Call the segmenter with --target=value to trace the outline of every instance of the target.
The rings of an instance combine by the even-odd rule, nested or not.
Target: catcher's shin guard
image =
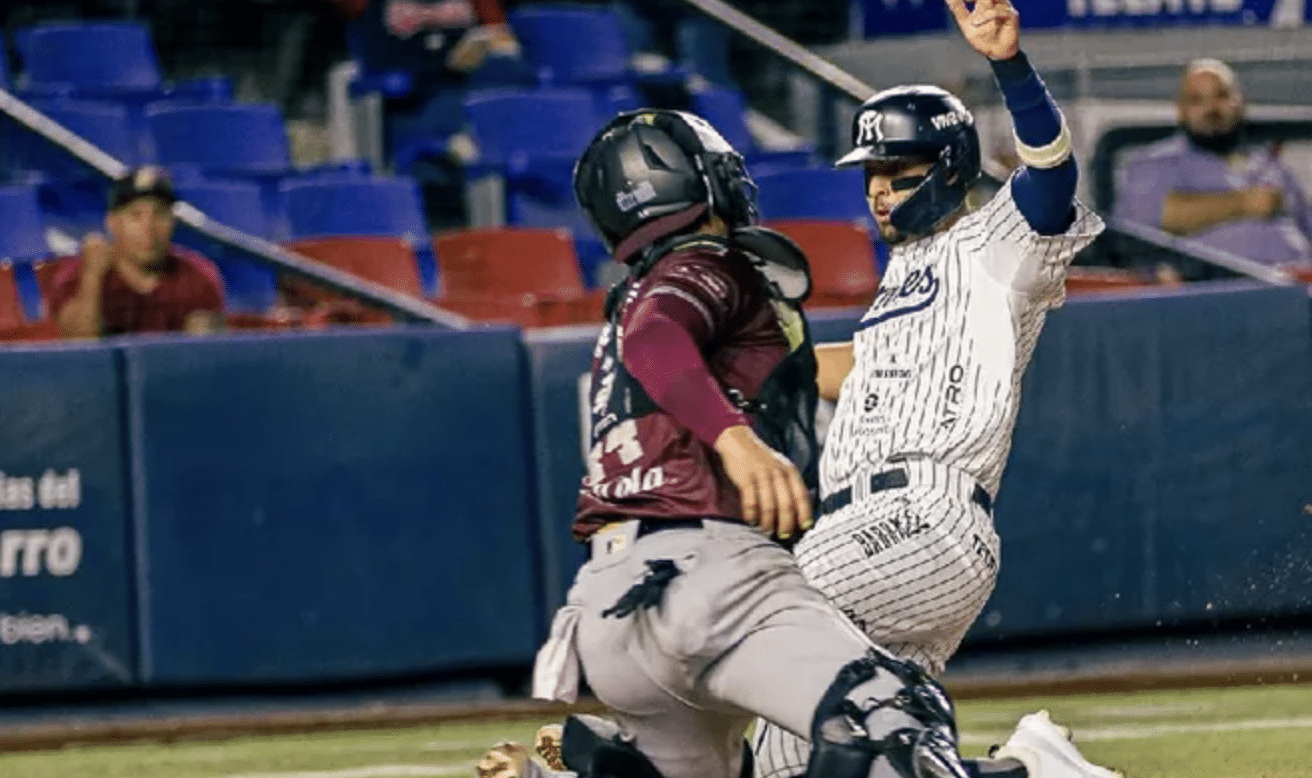
[[[843,668],[822,698],[813,718],[811,737],[812,749],[804,778],[971,778],[957,750],[954,712],[946,692],[917,666],[875,650]]]
[[[560,747],[560,756],[565,766],[583,778],[663,778],[651,761],[621,735],[618,725],[604,718],[588,715],[572,715],[567,717],[563,729]]]

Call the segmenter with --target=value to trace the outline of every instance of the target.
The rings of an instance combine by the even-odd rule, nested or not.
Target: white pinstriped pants
[[[821,518],[794,549],[803,575],[877,644],[904,659],[915,661],[937,678],[983,607],[994,587],[1000,550],[990,514],[970,500],[975,483],[967,474],[922,460],[896,464],[908,471],[910,485],[865,496],[858,485],[853,503]],[[754,745],[757,778],[782,778],[804,774],[810,750],[808,742],[762,720],[757,723]],[[868,481],[869,471],[857,480]]]

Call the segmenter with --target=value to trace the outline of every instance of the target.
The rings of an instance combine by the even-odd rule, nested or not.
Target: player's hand
[[[810,498],[799,473],[791,461],[762,442],[749,426],[739,425],[726,429],[716,441],[714,447],[722,462],[726,474],[739,492],[744,518],[750,525],[758,525],[765,534],[788,540],[798,530],[810,529],[812,521]]]
[[[84,276],[99,280],[104,278],[113,263],[113,251],[107,239],[100,233],[92,232],[85,236],[81,245],[81,257],[83,265],[82,271]]]
[[[1277,188],[1266,186],[1258,186],[1241,191],[1243,210],[1248,217],[1260,219],[1271,219],[1280,213],[1283,203],[1283,192]]]
[[[1008,0],[945,0],[967,43],[979,53],[993,60],[1005,60],[1017,54],[1019,50],[1020,22],[1019,14]]]

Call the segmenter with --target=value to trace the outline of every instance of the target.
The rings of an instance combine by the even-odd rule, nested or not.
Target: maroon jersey
[[[158,286],[147,294],[140,294],[127,285],[116,271],[110,270],[106,275],[102,289],[102,315],[105,335],[151,332],[182,331],[188,314],[198,311],[222,312],[224,305],[224,291],[221,277],[216,267],[200,254],[179,246],[173,246],[167,256]],[[81,259],[75,257],[61,259],[53,281],[48,304],[54,316],[78,292],[81,276]]]
[[[608,522],[627,519],[710,517],[742,519],[738,492],[724,473],[711,444],[730,425],[749,423],[728,397],[752,399],[790,348],[761,278],[746,257],[711,241],[700,241],[664,256],[630,289],[623,302],[618,327],[608,322],[598,340],[591,368],[592,440],[573,530],[576,539],[584,539]]]

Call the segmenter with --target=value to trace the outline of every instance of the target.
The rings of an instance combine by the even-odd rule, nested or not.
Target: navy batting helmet
[[[973,117],[958,98],[938,87],[919,85],[898,87],[879,92],[864,102],[855,114],[851,134],[853,149],[836,162],[836,166],[848,166],[877,161],[931,159],[934,163],[925,180],[890,213],[890,224],[906,235],[922,235],[931,232],[947,217],[959,209],[981,172],[980,144]]]
[[[646,109],[621,114],[600,130],[575,165],[573,182],[576,198],[615,260],[628,263],[641,256],[643,248],[664,237],[679,233],[714,212],[732,229],[756,223],[755,188],[739,154],[709,123],[695,115],[679,111]]]

